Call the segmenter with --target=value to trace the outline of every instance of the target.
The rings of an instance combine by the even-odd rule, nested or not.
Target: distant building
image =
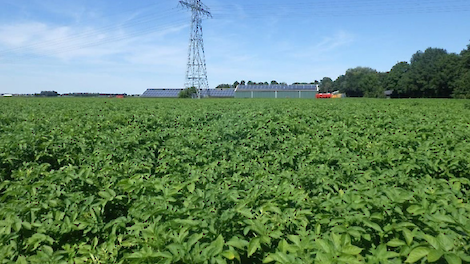
[[[14,95],[10,94],[6,93],[8,94],[4,94],[1,96],[6,97],[11,97]]]
[[[215,89],[210,89],[202,90],[201,93],[201,97],[204,98],[234,98],[235,88],[217,88]]]
[[[307,84],[289,85],[285,84],[275,85],[265,85],[255,84],[253,85],[238,85],[237,88],[226,88],[206,89],[200,91],[201,98],[308,98],[312,99],[315,98],[319,90],[317,84]],[[146,98],[177,98],[180,92],[185,89],[180,88],[176,89],[160,88],[152,88],[146,90],[141,97]]]
[[[394,90],[386,90],[384,93],[384,94],[386,97],[387,98],[391,98],[393,94]]]
[[[290,85],[282,84],[280,85],[238,85],[234,93],[234,98],[304,98],[315,99],[319,90],[318,85],[314,84],[296,85]]]
[[[141,96],[141,97],[148,98],[177,98],[179,93],[185,89],[178,89],[158,88],[153,88],[151,89],[147,89]]]

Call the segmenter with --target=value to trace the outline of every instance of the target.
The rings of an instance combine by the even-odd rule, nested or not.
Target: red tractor
[[[316,96],[317,100],[319,98],[332,98],[332,94],[330,93],[317,93]]]

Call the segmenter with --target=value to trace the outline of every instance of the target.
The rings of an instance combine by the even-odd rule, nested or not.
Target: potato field
[[[470,102],[462,100],[398,100],[364,99],[322,100],[247,100],[224,99],[198,100],[154,99],[0,98],[0,263],[290,263],[378,263],[470,263]]]

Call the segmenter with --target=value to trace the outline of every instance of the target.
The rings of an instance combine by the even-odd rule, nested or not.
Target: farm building
[[[215,89],[210,89],[202,90],[201,93],[201,97],[204,98],[233,98],[234,96],[235,88],[217,88]]]
[[[152,98],[177,98],[179,93],[184,89],[147,89],[142,95],[141,97]]]
[[[316,94],[318,93],[318,86],[314,84],[310,84],[308,85],[238,85],[235,91],[234,98],[305,98],[312,99],[316,98]]]
[[[154,98],[177,98],[179,93],[185,89],[147,89],[142,95],[141,97]],[[233,98],[234,96],[234,88],[229,88],[231,89],[212,89],[202,90],[201,93],[201,97],[204,98]]]
[[[308,85],[238,85],[237,88],[221,88],[201,90],[201,98],[303,98],[314,99],[318,93],[318,86],[313,84]],[[172,89],[162,88],[160,89],[148,89],[143,93],[141,97],[148,98],[177,98],[179,93],[185,89]]]

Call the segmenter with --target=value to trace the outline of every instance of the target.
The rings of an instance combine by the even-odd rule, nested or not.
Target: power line
[[[278,18],[294,20],[304,17],[312,18],[313,19],[319,17],[354,17],[359,16],[363,17],[384,15],[388,16],[393,15],[414,14],[455,13],[467,12],[470,11],[470,5],[465,6],[442,8],[424,8],[411,10],[407,8],[385,9],[372,9],[340,11],[327,11],[323,10],[323,13],[314,13],[303,10],[303,12],[297,12],[293,10],[284,11],[284,15],[276,15],[276,11],[261,13],[245,13],[241,16],[237,17],[237,19],[253,19]],[[220,13],[214,12],[214,19],[223,19],[234,18],[228,13]]]
[[[241,19],[246,19],[272,17],[284,17],[294,19],[307,15],[314,17],[320,17],[352,16],[361,15],[365,16],[380,15],[388,15],[420,13],[466,12],[470,10],[470,2],[463,0],[456,0],[443,2],[434,0],[426,1],[411,0],[406,2],[397,3],[397,1],[390,1],[384,0],[380,1],[370,0],[358,0],[353,2],[341,0],[330,0],[332,1],[289,2],[289,4],[261,3],[254,3],[246,4],[242,6],[233,4],[225,5],[217,5],[212,8],[215,18],[219,19],[236,16]],[[239,7],[240,13],[234,13],[235,7]],[[290,17],[285,16],[290,15]]]
[[[412,6],[416,5],[425,6],[434,4],[438,4],[441,6],[448,6],[454,3],[461,3],[468,4],[468,0],[449,0],[443,3],[442,1],[438,0],[413,0],[398,2],[395,0],[383,0],[379,1],[375,0],[355,0],[353,3],[349,0],[330,0],[328,1],[323,0],[319,1],[311,1],[307,2],[299,1],[290,1],[286,4],[274,3],[271,2],[268,4],[264,2],[260,3],[256,3],[256,1],[253,1],[248,4],[239,5],[235,4],[231,4],[213,5],[211,9],[212,11],[216,11],[219,8],[228,9],[232,9],[237,6],[242,7],[245,9],[249,9],[258,11],[262,11],[268,8],[268,9],[277,10],[287,8],[303,8],[307,7],[312,8],[318,8],[331,6],[340,7],[359,7],[364,6],[371,7],[383,5],[404,6]]]
[[[298,19],[304,17],[315,19],[317,17],[366,16],[412,14],[449,13],[466,12],[470,11],[470,3],[466,0],[448,0],[444,2],[437,0],[411,0],[407,1],[385,0],[378,1],[374,0],[356,0],[352,2],[348,0],[331,0],[293,1],[278,3],[255,2],[256,0],[243,5],[231,4],[221,4],[212,6],[211,9],[214,19],[219,20],[231,19],[235,17],[239,19],[261,19],[275,17],[279,17],[283,19]],[[178,8],[158,9],[163,5],[159,2],[155,4],[151,4],[138,7],[133,11],[144,11],[141,13],[147,13],[118,24],[113,23],[71,34],[63,37],[38,41],[17,47],[0,50],[0,57],[10,56],[14,54],[31,54],[43,50],[46,45],[48,50],[55,48],[56,54],[61,54],[75,50],[102,45],[120,41],[127,40],[154,32],[167,30],[173,27],[180,27],[188,24],[183,19],[183,11]],[[109,35],[109,33],[117,31],[129,31],[124,34]],[[118,15],[112,15],[101,18],[106,20]],[[104,34],[103,38],[96,37],[99,34]],[[239,13],[233,11],[239,9]]]

